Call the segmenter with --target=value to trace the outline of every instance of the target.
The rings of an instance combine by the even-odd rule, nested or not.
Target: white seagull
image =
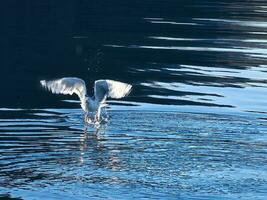
[[[82,79],[74,77],[65,77],[63,78],[49,81],[43,80],[40,81],[41,85],[53,93],[58,94],[70,94],[68,95],[77,94],[81,102],[81,106],[85,114],[85,121],[87,122],[92,120],[89,117],[89,113],[95,113],[94,118],[94,122],[101,122],[101,108],[106,106],[105,102],[108,97],[118,99],[127,96],[131,91],[133,85],[112,80],[96,80],[94,84],[94,96],[90,98],[87,94],[87,91],[85,83]]]

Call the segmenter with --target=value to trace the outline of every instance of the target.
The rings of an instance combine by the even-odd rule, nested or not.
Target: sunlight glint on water
[[[3,24],[3,57],[0,69],[1,78],[0,119],[0,198],[45,199],[176,199],[193,200],[228,199],[265,200],[267,196],[267,116],[267,49],[267,11],[266,2],[258,0],[244,1],[173,1],[166,0],[162,1],[102,1],[97,3],[90,1],[42,2],[10,4],[4,13]],[[111,100],[108,108],[109,122],[100,128],[90,127],[85,128],[79,103],[75,97],[55,97],[38,88],[40,79],[58,78],[62,76],[76,76],[84,79],[88,84],[88,91],[92,91],[91,83],[98,79],[107,78],[134,84],[134,88],[130,96],[119,102]]]
[[[266,166],[259,163],[266,163],[266,149],[267,127],[265,121],[252,117],[229,115],[197,114],[170,112],[110,111],[111,118],[108,125],[97,130],[89,128],[85,133],[80,110],[23,111],[10,111],[15,118],[19,114],[22,123],[11,123],[14,119],[1,119],[0,135],[1,153],[0,177],[3,181],[0,188],[4,192],[10,192],[9,188],[18,188],[12,192],[13,196],[27,196],[27,191],[34,190],[29,199],[38,198],[45,193],[49,199],[55,195],[58,198],[93,198],[97,196],[101,198],[119,198],[121,194],[128,199],[151,197],[176,199],[178,195],[183,198],[209,195],[215,197],[235,198],[235,193],[249,198],[262,192],[267,182]],[[7,111],[1,111],[2,115]],[[36,115],[38,119],[33,120]]]

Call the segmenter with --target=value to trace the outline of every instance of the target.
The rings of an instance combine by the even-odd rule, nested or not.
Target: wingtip
[[[125,96],[128,96],[131,92],[133,88],[131,87],[134,87],[130,84],[128,84],[127,88],[127,92]]]
[[[45,80],[41,80],[40,83],[43,87],[46,85],[46,81]]]

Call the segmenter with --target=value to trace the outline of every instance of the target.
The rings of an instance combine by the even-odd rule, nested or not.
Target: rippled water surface
[[[13,197],[21,197],[27,199],[85,199],[146,199],[240,199],[265,199],[267,186],[266,150],[267,127],[266,120],[253,117],[226,115],[183,113],[176,112],[122,111],[117,110],[110,111],[111,118],[108,124],[98,129],[90,127],[86,130],[83,125],[80,110],[54,110],[12,110],[1,111],[0,140],[1,152],[0,167],[0,189],[3,194],[11,193]]]
[[[132,1],[112,0],[42,1],[1,1],[2,15],[0,25],[1,54],[0,73],[0,199],[202,199],[267,199],[267,78],[267,2],[260,0],[222,0],[218,1],[212,0],[193,1],[189,0],[156,0]],[[100,127],[84,127],[83,116],[76,97],[54,95],[40,89],[39,80],[58,78],[64,76],[80,77],[86,81],[89,95],[91,96],[94,80],[105,78],[117,80],[133,84],[133,92],[122,101],[110,101],[108,111],[110,118],[108,124]]]

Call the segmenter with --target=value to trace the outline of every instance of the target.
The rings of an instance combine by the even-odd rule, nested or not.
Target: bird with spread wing
[[[95,113],[93,121],[96,122],[101,122],[101,108],[106,106],[105,102],[108,97],[117,99],[122,98],[128,95],[132,89],[132,85],[125,83],[117,81],[111,80],[99,80],[95,81],[94,86],[94,96],[90,98],[87,94],[87,91],[85,83],[82,79],[74,77],[67,77],[63,78],[49,81],[43,80],[40,81],[41,85],[53,93],[58,94],[68,94],[70,95],[75,94],[79,97],[83,111],[85,112],[85,119],[87,122],[92,120],[89,117],[89,113]]]

